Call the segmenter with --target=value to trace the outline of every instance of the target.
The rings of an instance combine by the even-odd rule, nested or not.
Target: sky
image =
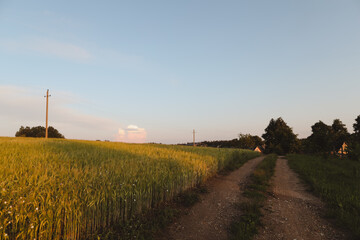
[[[282,117],[300,138],[311,135],[311,125],[320,120],[330,125],[336,117],[345,123],[350,133],[355,119],[360,113],[359,105],[360,101],[360,1],[333,0],[303,1],[238,1],[188,0],[180,1],[50,1],[0,0],[0,136],[14,136],[19,127],[45,125],[45,91],[50,90],[49,107],[49,123],[70,139],[107,140],[139,143],[152,142],[169,144],[191,142],[193,128],[196,132],[196,141],[234,139],[241,133],[245,134],[262,135],[271,118]]]

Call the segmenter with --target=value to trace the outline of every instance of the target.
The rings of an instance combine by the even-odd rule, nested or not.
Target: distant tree
[[[21,126],[19,130],[16,132],[15,137],[26,137],[30,135],[31,135],[31,131],[30,127],[26,126],[28,127],[25,127]]]
[[[260,137],[256,135],[254,136],[252,136],[252,137],[254,141],[256,146],[254,147],[259,146],[264,146],[264,144],[265,144],[263,139]]]
[[[360,115],[355,119],[355,123],[353,124],[354,134],[353,133],[354,137],[354,140],[359,143],[360,143]]]
[[[338,119],[334,119],[332,126],[327,125],[321,121],[315,123],[312,127],[312,134],[304,141],[305,147],[306,152],[311,153],[319,153],[328,154],[332,152],[335,153],[339,150],[344,142],[349,143],[350,141],[350,135],[347,130],[344,123]]]
[[[228,148],[238,148],[238,139],[234,139],[230,140],[225,140],[207,141],[202,142],[198,145],[211,147]]]
[[[346,149],[348,153],[348,158],[352,160],[359,161],[360,161],[360,143],[356,142],[350,142],[348,145],[347,149]]]
[[[263,145],[263,141],[260,137],[256,136],[253,136],[249,134],[239,134],[239,139],[226,140],[206,141],[199,143],[200,146],[216,147],[223,148],[233,148],[252,149],[252,150],[257,146],[261,146]]]
[[[308,153],[309,151],[308,152],[309,146],[308,148],[309,143],[308,138],[301,138],[303,139],[299,139],[299,152],[302,153]]]
[[[41,126],[31,127],[33,128],[31,128],[27,126],[25,127],[21,126],[19,130],[16,132],[15,136],[18,137],[34,137],[36,138],[45,137],[46,128]],[[51,126],[49,126],[48,129],[48,137],[51,138],[65,138],[62,134],[58,132],[59,131]]]
[[[284,155],[284,154],[297,152],[299,149],[299,140],[297,139],[297,135],[294,134],[292,130],[280,116],[277,120],[271,119],[269,124],[265,130],[265,132],[262,136],[265,141],[265,153],[276,153],[280,155]]]
[[[355,123],[353,124],[353,128],[354,132],[351,137],[351,141],[349,142],[347,152],[348,150],[348,157],[353,160],[360,161],[360,115],[355,119]]]
[[[339,119],[335,119],[331,127],[332,128],[331,137],[333,151],[338,151],[341,147],[343,143],[348,141],[350,136],[345,125]]]
[[[333,137],[332,131],[332,127],[327,125],[321,121],[320,121],[311,126],[312,130],[312,134],[308,137],[308,147],[309,147],[308,151],[312,153],[330,153],[333,149],[332,139]]]
[[[239,134],[238,147],[244,149],[254,149],[258,146],[262,146],[264,143],[262,139],[258,136],[253,136],[249,134]]]

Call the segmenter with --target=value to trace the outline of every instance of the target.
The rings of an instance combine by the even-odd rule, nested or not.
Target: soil
[[[344,233],[338,229],[336,229],[326,220],[322,216],[324,212],[324,204],[317,198],[309,193],[301,182],[298,177],[289,167],[285,158],[278,158],[272,185],[272,196],[268,197],[263,212],[264,216],[262,221],[264,225],[259,231],[259,234],[253,239],[258,240],[278,240],[282,239],[299,240],[312,240],[325,239],[329,240],[342,239],[348,239]]]
[[[201,200],[190,209],[187,215],[184,215],[178,219],[167,228],[159,239],[168,240],[193,240],[215,240],[228,239],[228,231],[230,223],[237,214],[234,204],[240,201],[241,193],[241,188],[239,184],[244,183],[247,177],[251,174],[258,163],[262,161],[263,157],[258,157],[247,162],[240,168],[225,176],[218,176],[208,181],[206,185],[209,192],[208,194],[201,196]]]

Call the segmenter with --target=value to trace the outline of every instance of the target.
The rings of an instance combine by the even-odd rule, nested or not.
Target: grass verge
[[[354,239],[360,239],[360,163],[358,162],[344,159],[330,158],[324,158],[315,156],[301,155],[289,155],[288,158],[290,167],[299,174],[300,177],[310,186],[312,191],[322,199],[327,205],[327,216],[336,219],[337,224],[350,230],[354,235]]]
[[[264,159],[256,168],[253,173],[250,177],[251,182],[246,188],[243,195],[248,198],[248,201],[237,204],[243,214],[239,218],[233,221],[230,227],[230,231],[231,235],[230,239],[235,240],[244,240],[251,239],[257,233],[257,229],[261,224],[261,209],[263,205],[266,198],[266,191],[269,186],[269,181],[273,175],[277,157],[275,154],[271,154],[264,158]]]

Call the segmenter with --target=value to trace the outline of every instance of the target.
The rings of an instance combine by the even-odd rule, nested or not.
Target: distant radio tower
[[[193,129],[193,145],[195,148],[195,129]]]
[[[47,140],[48,136],[48,100],[51,95],[49,95],[49,89],[47,89],[47,91],[46,96],[43,97],[46,97],[46,130],[45,137]]]

